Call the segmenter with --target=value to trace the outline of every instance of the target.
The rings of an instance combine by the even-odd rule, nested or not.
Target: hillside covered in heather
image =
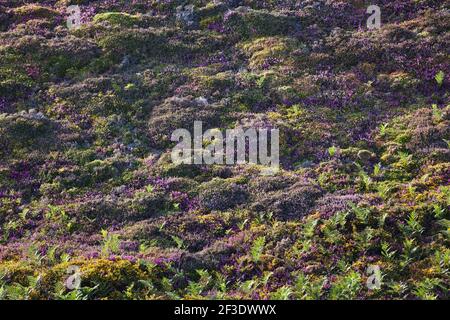
[[[0,5],[0,299],[450,299],[450,120],[449,79],[450,9],[446,1],[420,0],[353,0],[259,1],[255,0],[191,1],[60,0],[56,1],[1,0]],[[204,128],[279,128],[281,172],[273,176],[263,176],[256,165],[175,165],[171,160],[171,133],[178,128],[192,129],[195,121],[202,121]],[[366,8],[373,3],[381,8],[381,29],[368,30]],[[67,6],[80,5],[83,26],[67,29]],[[368,289],[369,266],[378,266],[382,276],[381,288]],[[70,290],[66,284],[71,265],[80,269],[81,288]],[[177,6],[194,5],[192,14],[180,15]]]

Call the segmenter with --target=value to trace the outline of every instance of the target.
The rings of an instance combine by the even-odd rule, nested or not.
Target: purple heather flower
[[[8,110],[9,106],[8,101],[4,98],[0,97],[0,112],[6,112]]]
[[[125,255],[123,255],[119,257],[123,260],[127,260],[133,263],[136,263],[137,262],[137,258],[133,256]]]
[[[39,67],[35,66],[28,66],[27,65],[26,70],[27,75],[33,79],[37,79],[40,75],[40,71]]]

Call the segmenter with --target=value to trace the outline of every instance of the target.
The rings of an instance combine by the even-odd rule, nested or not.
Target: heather
[[[252,0],[145,1],[97,0],[23,1],[6,0],[0,3],[0,299],[448,299],[450,258],[450,201],[449,6],[444,1],[418,0],[377,1],[382,11],[382,28],[368,31],[366,9],[371,3],[361,0],[256,1]],[[195,121],[203,121],[205,128],[280,128],[281,171],[273,176],[262,176],[257,165],[175,165],[171,160],[171,133],[178,128],[192,129]],[[81,7],[83,26],[68,31],[65,10],[73,4]],[[379,265],[382,275],[382,287],[373,291],[366,287],[368,265]],[[78,266],[82,275],[81,289],[69,290],[65,285],[69,266]],[[193,13],[181,15],[176,7],[193,4]]]

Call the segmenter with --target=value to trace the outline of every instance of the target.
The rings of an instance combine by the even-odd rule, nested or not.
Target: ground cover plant
[[[0,299],[449,299],[450,277],[450,128],[449,73],[450,16],[448,2],[435,0],[304,0],[259,1],[255,0],[192,1],[56,0],[1,0],[0,5]],[[274,176],[262,176],[256,165],[181,165],[170,162],[171,134],[177,128],[191,129],[195,121],[202,121],[208,128],[279,127],[281,170]],[[380,29],[368,29],[366,8],[373,3],[382,8]],[[67,7],[78,4],[81,12],[81,27],[67,28]],[[380,286],[370,287],[370,265],[379,267]]]

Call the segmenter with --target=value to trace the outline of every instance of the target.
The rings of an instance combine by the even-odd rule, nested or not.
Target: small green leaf
[[[438,85],[441,86],[442,86],[443,82],[445,78],[445,74],[442,70],[440,71],[435,75],[435,79]]]
[[[172,240],[175,242],[178,249],[182,249],[184,247],[184,243],[183,239],[180,238],[176,236],[171,236]]]
[[[446,143],[448,148],[450,149],[450,140],[443,139]]]
[[[337,148],[335,146],[331,146],[333,147],[328,148],[328,152],[331,157],[332,157],[336,154]]]

